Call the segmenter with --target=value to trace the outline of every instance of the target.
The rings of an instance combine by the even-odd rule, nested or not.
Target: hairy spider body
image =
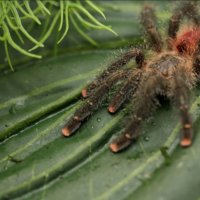
[[[157,54],[149,60],[146,66],[145,67],[147,71],[149,69],[154,71],[162,76],[163,78],[168,79],[172,78],[175,71],[179,69],[179,70],[183,71],[187,71],[191,73],[193,73],[193,68],[192,63],[193,65],[193,59],[189,56],[185,56],[178,53],[174,51],[168,51],[170,52],[165,52]]]
[[[136,104],[134,105],[132,119],[127,124],[124,129],[124,134],[115,139],[111,144],[110,147],[113,152],[117,152],[124,149],[129,146],[132,142],[138,138],[140,131],[142,121],[150,115],[159,105],[159,101],[157,97],[161,95],[176,103],[180,110],[180,119],[182,127],[181,136],[181,146],[187,146],[191,145],[193,136],[192,121],[190,114],[188,112],[188,93],[195,85],[198,79],[200,69],[200,28],[200,23],[197,14],[196,5],[192,2],[184,4],[181,9],[174,14],[170,20],[169,29],[168,50],[164,51],[161,44],[154,22],[154,12],[152,6],[148,4],[144,5],[142,12],[142,22],[147,30],[153,44],[153,47],[156,53],[149,59],[145,59],[144,53],[137,49],[131,49],[109,67],[101,74],[97,78],[94,82],[82,91],[82,96],[89,99],[80,109],[75,112],[73,117],[66,124],[62,131],[64,136],[69,136],[75,132],[80,126],[84,120],[96,110],[111,87],[119,80],[125,80],[123,85],[119,92],[111,101],[108,107],[109,112],[113,113],[117,111],[125,100],[129,93],[132,93],[134,98],[136,98]],[[178,33],[179,22],[186,16],[190,17],[193,22],[193,26],[183,26]],[[137,64],[136,68],[123,68],[129,61],[134,58]]]

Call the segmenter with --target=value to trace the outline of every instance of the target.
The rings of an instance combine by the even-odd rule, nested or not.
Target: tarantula
[[[191,145],[193,136],[192,121],[190,114],[188,112],[188,93],[196,84],[200,70],[200,21],[198,18],[197,9],[193,1],[183,5],[182,8],[174,13],[169,22],[168,39],[168,50],[163,50],[159,36],[155,26],[155,17],[153,8],[150,4],[145,4],[141,13],[142,21],[152,42],[155,53],[150,59],[146,59],[144,54],[141,50],[130,48],[124,55],[111,65],[101,74],[97,77],[95,81],[86,88],[82,90],[82,94],[83,98],[89,98],[87,102],[79,109],[75,112],[73,117],[66,124],[62,131],[64,136],[69,136],[77,130],[85,119],[97,109],[105,96],[113,85],[118,81],[124,79],[125,81],[122,87],[116,96],[111,101],[108,107],[110,113],[115,113],[125,100],[129,92],[134,93],[133,97],[136,98],[136,104],[134,107],[132,120],[124,127],[124,134],[115,139],[110,145],[111,151],[117,152],[122,150],[129,146],[132,142],[138,138],[141,126],[141,122],[151,114],[159,104],[158,96],[165,96],[167,99],[175,101],[180,110],[180,119],[182,127],[180,144],[185,147]],[[180,21],[186,16],[189,16],[192,25],[184,25],[178,30]],[[123,68],[129,61],[134,58],[137,64],[135,68]]]

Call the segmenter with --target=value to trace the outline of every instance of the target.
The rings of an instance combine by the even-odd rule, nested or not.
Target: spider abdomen
[[[177,36],[177,38],[173,46],[173,50],[177,51],[184,54],[194,57],[196,54],[196,53],[198,46],[198,42],[200,38],[200,29],[199,29],[192,27],[185,26],[183,27],[182,27]]]

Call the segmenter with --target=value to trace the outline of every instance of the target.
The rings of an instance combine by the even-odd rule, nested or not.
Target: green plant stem
[[[43,47],[45,46],[41,43],[37,41],[31,36],[30,36],[26,30],[24,28],[21,22],[20,18],[16,9],[12,3],[10,3],[11,5],[11,9],[16,21],[16,24],[17,22],[19,28],[26,36],[28,38],[34,43],[41,47]]]
[[[60,7],[61,13],[60,18],[61,16],[60,21],[60,25],[58,29],[60,31],[62,29],[63,21],[63,15],[64,5],[63,0],[60,0]]]
[[[75,9],[72,9],[73,12],[76,16],[79,21],[83,24],[84,24],[89,27],[96,29],[100,29],[101,30],[106,28],[103,27],[94,25],[84,20]]]
[[[43,3],[39,0],[36,1],[40,8],[44,10],[47,14],[51,15],[51,11],[50,13],[49,9],[47,9]],[[51,5],[52,5],[52,4],[51,3]]]
[[[95,4],[88,0],[85,0],[86,3],[90,6],[96,11],[100,13],[103,17],[105,20],[106,18],[104,14]]]
[[[9,26],[15,31],[19,38],[22,43],[24,43],[24,42],[19,32],[18,31],[18,27],[14,26],[14,25],[11,20],[8,16],[6,16],[6,20],[7,20]]]
[[[78,9],[84,13],[90,20],[91,18],[91,22],[92,21],[99,26],[103,27],[113,33],[117,36],[117,33],[110,28],[106,26],[105,26],[99,22],[85,9],[79,5],[78,5],[74,3],[70,3],[70,7],[73,7]]]
[[[8,61],[12,71],[14,71],[13,67],[12,66],[11,60],[10,59],[8,50],[7,45],[7,39],[5,39],[4,42],[5,50],[7,58]]]
[[[40,41],[44,36],[47,31],[48,26],[50,21],[51,16],[49,14],[46,19],[44,27],[40,36],[40,40],[39,38]],[[49,6],[49,10],[51,11],[53,6],[51,3]]]
[[[24,3],[29,13],[34,20],[40,25],[41,23],[39,20],[34,14],[31,9],[28,1],[24,0]]]
[[[34,57],[37,58],[41,58],[41,56],[26,52],[26,51],[18,46],[12,39],[8,28],[6,24],[4,23],[6,22],[2,22],[2,26],[6,37],[11,46],[22,53],[28,56]]]
[[[66,35],[68,31],[69,27],[68,14],[68,12],[69,2],[66,2],[65,9],[65,24],[66,28],[65,26],[65,31],[63,35],[59,41],[58,40],[58,44],[61,42]]]

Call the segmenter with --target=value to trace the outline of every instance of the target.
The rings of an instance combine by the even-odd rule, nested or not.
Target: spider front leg
[[[137,94],[138,94],[137,102],[136,107],[135,113],[133,117],[133,120],[126,126],[124,130],[124,134],[115,139],[111,144],[110,147],[113,152],[117,152],[122,150],[129,146],[132,142],[138,138],[141,126],[141,122],[151,114],[156,108],[159,104],[158,100],[157,100],[156,96],[165,89],[168,83],[168,81],[160,76],[156,75],[155,75],[148,77],[147,81],[143,81],[144,85],[140,88]]]
[[[69,136],[77,130],[80,126],[83,120],[93,113],[98,107],[109,90],[113,85],[115,83],[119,80],[122,79],[126,78],[128,74],[129,74],[131,70],[129,69],[125,70],[119,70],[114,73],[107,79],[102,84],[88,100],[80,109],[75,112],[73,117],[65,126],[62,130],[63,135],[68,136]]]
[[[101,85],[106,79],[107,78],[113,73],[120,69],[124,66],[133,58],[135,58],[137,64],[139,68],[141,68],[144,62],[145,57],[144,56],[144,55],[140,50],[136,49],[131,49],[128,51],[119,59],[106,69],[103,73],[98,76],[94,82],[84,89],[82,90],[82,94],[83,98],[86,98],[92,95],[97,88],[101,86]]]
[[[156,29],[155,22],[154,24],[155,18],[156,18],[154,13],[153,8],[151,5],[147,4],[143,7],[142,13],[141,11],[142,22],[147,30],[148,33],[154,46],[156,52],[158,52],[158,53],[162,51],[162,47],[160,39],[158,35],[158,33]]]
[[[192,119],[189,113],[188,112],[188,92],[189,92],[185,82],[185,76],[184,72],[177,72],[175,73],[174,74],[175,87],[174,96],[175,100],[180,109],[180,121],[182,126],[181,139],[181,146],[185,147],[191,145],[193,136]]]

